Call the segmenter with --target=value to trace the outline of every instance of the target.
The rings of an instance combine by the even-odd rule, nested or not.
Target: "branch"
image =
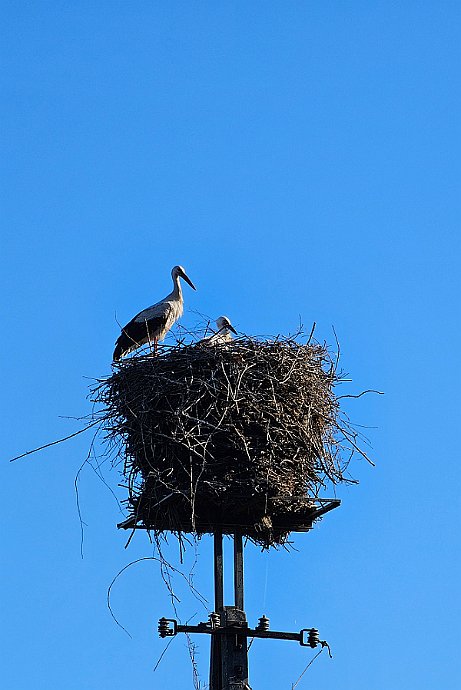
[[[102,421],[98,419],[89,424],[84,428],[65,437],[39,447],[14,457],[9,460],[12,462],[27,456],[63,442],[68,440],[86,431]]]

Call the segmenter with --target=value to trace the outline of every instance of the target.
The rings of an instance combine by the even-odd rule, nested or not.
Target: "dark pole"
[[[224,606],[223,577],[223,553],[222,532],[214,532],[214,576],[215,612],[219,614],[220,626],[229,629],[223,634],[212,634],[211,647],[210,680],[210,690],[250,690],[248,683],[248,667],[247,638],[245,634],[239,634],[240,629],[247,628],[246,616],[243,609],[244,603],[243,570],[243,541],[241,533],[235,533],[234,538],[234,586],[235,606]]]
[[[235,532],[234,537],[234,596],[235,602],[234,606],[224,607],[223,618],[226,627],[230,629],[228,633],[222,635],[222,690],[251,690],[248,681],[248,663],[247,638],[245,634],[239,634],[239,630],[248,628],[244,609],[243,566],[243,541],[241,532]]]
[[[214,532],[214,577],[215,599],[215,610],[218,614],[222,609],[224,604],[223,581],[223,549],[222,532]]]
[[[214,583],[215,605],[215,612],[221,616],[224,605],[223,576],[223,545],[222,532],[219,531],[214,533]],[[212,635],[211,640],[210,663],[210,690],[222,690],[222,647],[220,635]]]
[[[244,586],[243,557],[243,541],[241,533],[235,533],[234,538],[234,582],[235,604],[236,608],[242,611],[244,610]]]

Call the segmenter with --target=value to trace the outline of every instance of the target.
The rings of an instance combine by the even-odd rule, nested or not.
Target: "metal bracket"
[[[160,637],[163,638],[176,635],[178,631],[178,625],[176,619],[168,619],[164,617],[159,619],[158,626],[158,632]],[[172,627],[169,626],[171,622]]]
[[[158,628],[159,636],[163,638],[165,637],[174,636],[178,633],[198,633],[221,636],[232,634],[248,638],[276,639],[297,641],[301,646],[314,648],[321,643],[319,636],[319,631],[315,628],[305,628],[298,632],[273,631],[266,629],[250,628],[245,625],[234,625],[218,626],[210,622],[202,622],[195,626],[189,625],[181,625],[174,619],[168,619],[163,617],[159,619]]]

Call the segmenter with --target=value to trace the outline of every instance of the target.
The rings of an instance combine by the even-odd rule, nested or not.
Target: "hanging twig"
[[[291,690],[295,690],[296,686],[298,685],[305,673],[313,663],[320,655],[323,651],[323,646],[319,651],[310,661],[304,669],[301,674],[296,681],[296,682],[292,684],[291,689]]]

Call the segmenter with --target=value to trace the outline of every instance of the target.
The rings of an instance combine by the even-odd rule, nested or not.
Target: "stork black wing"
[[[116,346],[113,355],[113,360],[116,361],[129,352],[134,349],[153,339],[158,331],[164,326],[167,317],[163,316],[147,320],[137,320],[137,316],[125,326],[116,342]]]

